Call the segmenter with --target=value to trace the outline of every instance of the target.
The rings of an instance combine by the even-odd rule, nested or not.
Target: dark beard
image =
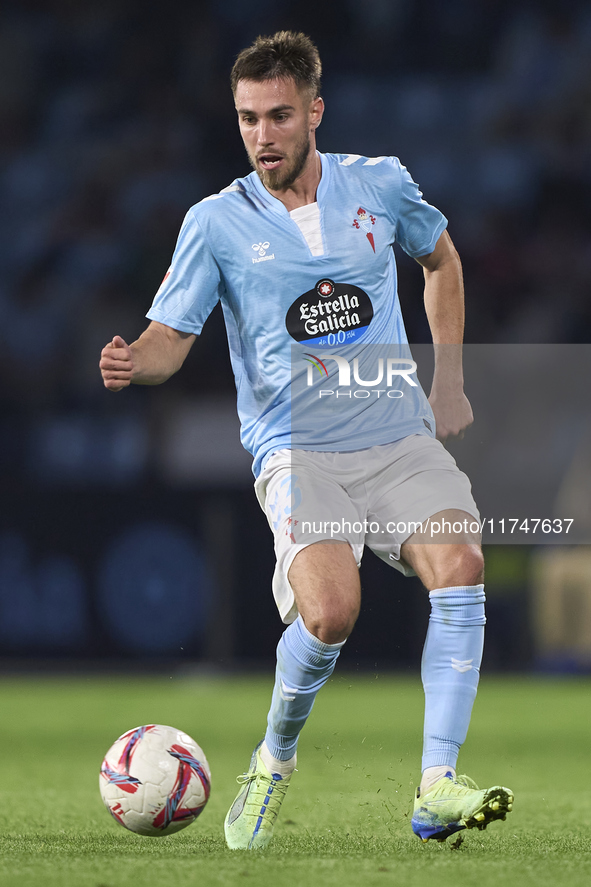
[[[293,158],[293,165],[291,169],[274,171],[270,171],[259,169],[256,164],[251,160],[251,164],[259,176],[263,184],[268,190],[274,191],[278,191],[290,188],[301,174],[306,164],[310,149],[310,136],[307,131],[299,144],[296,146]]]

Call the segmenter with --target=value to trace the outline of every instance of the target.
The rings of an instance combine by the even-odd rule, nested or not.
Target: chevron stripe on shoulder
[[[353,165],[359,161],[364,161],[359,165],[366,166],[375,166],[388,158],[386,155],[382,156],[368,158],[357,154],[346,154],[339,163],[345,167]]]
[[[235,182],[230,185],[226,187],[220,192],[216,194],[210,195],[204,198],[198,202],[203,203],[209,201],[216,200],[222,198],[226,194],[233,192],[237,192],[244,191],[244,187],[240,184]]]

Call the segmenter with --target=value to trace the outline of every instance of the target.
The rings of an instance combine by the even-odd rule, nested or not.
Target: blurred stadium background
[[[136,388],[115,396],[103,390],[97,367],[100,349],[116,332],[131,341],[143,330],[145,313],[169,263],[185,209],[249,171],[234,116],[227,76],[236,53],[258,34],[293,27],[312,34],[324,59],[327,112],[318,137],[320,150],[399,155],[432,202],[443,210],[464,263],[468,303],[468,343],[591,343],[591,166],[591,7],[583,0],[446,0],[274,0],[200,0],[144,3],[134,0],[4,0],[0,10],[0,501],[0,667],[5,671],[33,667],[237,669],[270,664],[281,628],[270,594],[273,557],[271,536],[253,495],[249,457],[240,449],[233,385],[220,310],[214,312],[181,373],[161,389]],[[541,625],[537,595],[552,599],[553,589],[539,591],[542,555],[526,547],[488,548],[489,622],[486,659],[488,669],[591,669],[591,602],[587,548],[569,588],[569,616],[558,639],[544,638],[552,602]],[[429,605],[414,580],[404,580],[368,554],[363,565],[364,605],[358,627],[344,651],[340,668],[417,670]],[[427,342],[420,268],[400,255],[400,290],[410,341]]]

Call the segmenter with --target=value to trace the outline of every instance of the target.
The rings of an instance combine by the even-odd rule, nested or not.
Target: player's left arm
[[[424,294],[425,308],[433,340],[435,353],[435,371],[429,399],[436,420],[437,438],[443,441],[448,437],[461,436],[463,432],[473,421],[473,413],[469,402],[464,393],[464,383],[462,363],[462,346],[464,330],[464,294],[462,268],[459,256],[448,233],[443,231],[432,253],[416,258],[423,268],[425,281]]]

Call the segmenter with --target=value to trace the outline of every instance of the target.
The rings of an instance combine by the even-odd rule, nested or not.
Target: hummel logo
[[[258,258],[253,258],[252,261],[254,263],[271,260],[275,258],[274,253],[270,255],[266,254],[271,244],[267,241],[263,241],[256,244],[252,244],[252,249],[258,253]]]
[[[458,660],[451,657],[452,668],[460,673],[464,673],[472,669],[473,659],[465,660]]]
[[[298,692],[296,688],[292,688],[288,687],[282,679],[280,683],[280,692],[281,698],[285,701],[295,701],[295,695]],[[295,694],[293,695],[287,695],[289,694]]]

